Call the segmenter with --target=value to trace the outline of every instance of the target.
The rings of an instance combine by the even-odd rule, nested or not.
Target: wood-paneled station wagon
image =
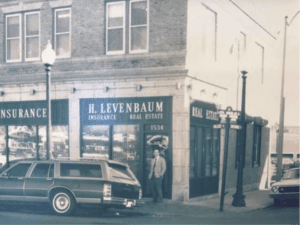
[[[46,161],[24,160],[16,163],[9,168],[1,172],[0,177],[0,200],[11,201],[49,202],[55,213],[61,215],[66,215],[71,214],[78,204],[95,204],[100,206],[104,209],[111,207],[131,207],[135,206],[138,200],[142,198],[142,190],[139,182],[126,164],[110,160],[86,161],[74,161],[48,160]]]

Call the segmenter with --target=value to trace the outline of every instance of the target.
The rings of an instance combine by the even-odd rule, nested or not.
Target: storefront
[[[32,158],[39,158],[41,159],[46,158],[46,134],[47,112],[47,101],[25,101],[23,102],[6,102],[0,103],[0,163],[3,164],[8,160],[10,161],[15,159]],[[68,104],[69,100],[52,100],[51,103],[52,111],[51,115],[52,123],[52,141],[50,153],[50,158],[65,157],[69,157],[69,144],[68,123],[69,119]]]
[[[172,182],[172,97],[140,97],[138,98],[96,98],[80,99],[80,157],[87,158],[100,158],[117,160],[128,164],[139,180],[143,188],[143,196],[147,197],[152,195],[148,177],[151,159],[155,149],[159,149],[162,156],[166,158],[167,168],[163,183],[164,198],[171,198]]]
[[[219,123],[219,119],[216,106],[214,104],[198,101],[194,101],[190,106],[190,168],[189,172],[190,176],[190,185],[189,196],[190,198],[214,193],[218,193],[219,169],[220,141],[220,133],[219,129],[213,129],[213,125]]]

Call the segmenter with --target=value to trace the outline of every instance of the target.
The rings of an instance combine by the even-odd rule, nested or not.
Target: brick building
[[[56,60],[51,74],[52,130],[51,157],[90,158],[110,158],[128,163],[142,184],[144,196],[151,196],[147,175],[152,151],[157,148],[166,159],[168,168],[164,179],[164,197],[176,200],[186,200],[190,198],[218,192],[221,180],[224,134],[212,126],[219,123],[217,108],[225,108],[230,105],[239,110],[241,90],[240,70],[248,68],[247,90],[256,101],[247,101],[247,115],[266,117],[272,109],[267,103],[270,99],[267,94],[277,87],[270,75],[270,69],[275,62],[276,38],[247,17],[245,13],[230,1],[166,0],[45,0],[36,1],[22,0],[0,0],[0,74],[1,78],[0,89],[0,143],[5,157],[7,143],[5,137],[7,131],[10,159],[36,156],[45,157],[46,130],[45,126],[46,94],[44,65],[41,61],[41,53],[49,39],[56,53]],[[257,188],[262,171],[269,144],[269,129],[252,122],[247,125],[247,133],[244,183],[246,188]],[[231,130],[227,183],[228,189],[236,186],[236,160],[237,130]]]

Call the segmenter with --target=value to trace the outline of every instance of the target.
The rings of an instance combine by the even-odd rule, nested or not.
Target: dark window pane
[[[56,55],[60,57],[66,57],[70,56],[70,35],[68,34],[65,34],[61,35],[56,35]]]
[[[49,168],[50,164],[46,164],[42,163],[44,164],[37,164],[34,169],[31,175],[31,177],[38,177],[40,178],[44,177],[48,177]]]
[[[14,167],[8,171],[7,170],[7,174],[8,176],[17,177],[25,177],[26,174],[28,170],[31,165],[31,163],[25,163],[23,164],[19,164]]]
[[[190,177],[195,177],[195,150],[196,152],[195,145],[195,129],[194,127],[190,127]]]
[[[143,1],[141,2],[135,2],[131,4],[131,25],[140,25],[147,24],[147,1]]]
[[[49,177],[54,177],[54,164],[51,164],[51,166],[49,172]]]
[[[117,180],[118,179],[132,180],[134,179],[133,175],[132,175],[127,167],[122,165],[110,163],[109,165],[110,169],[110,174],[111,172],[112,178],[113,178]]]
[[[18,37],[20,36],[19,32],[20,32],[19,16],[15,16],[11,17],[8,17],[7,20],[7,38],[11,38]]]
[[[65,164],[61,164],[60,168],[60,172],[61,176],[76,177],[88,177],[101,178],[102,176],[101,166],[100,165],[86,164],[77,164],[67,163]]]
[[[216,176],[218,173],[219,157],[219,137],[218,133],[219,131],[215,129],[213,131],[213,156],[212,154],[213,159],[212,172],[212,176]]]
[[[56,14],[56,33],[70,32],[70,10],[64,10],[60,11],[57,11]]]
[[[205,156],[205,176],[211,176],[211,170],[212,162],[211,164],[212,158],[212,140],[211,129],[206,129],[206,135]]]
[[[196,164],[197,172],[196,170],[197,175],[195,176],[199,177],[203,176],[203,167],[204,169],[203,160],[204,151],[203,140],[203,128],[197,128],[197,143],[196,156],[196,160],[197,166]]]
[[[15,39],[13,40],[8,40],[7,43],[7,59],[9,60],[13,60],[20,59],[20,41],[19,39]]]
[[[34,37],[30,38],[26,38],[26,58],[35,58],[39,56],[39,37]]]
[[[147,48],[147,27],[145,26],[141,27],[135,27],[131,29],[131,50],[143,50]]]
[[[122,28],[120,29],[114,29],[108,30],[108,51],[122,51],[123,49],[123,30]]]
[[[26,15],[26,35],[28,36],[35,35],[39,35],[39,14],[37,13],[35,14],[30,14]]]
[[[115,18],[109,18],[108,21],[108,26],[109,28],[118,27],[122,27],[123,25],[123,19],[122,17],[119,17]]]

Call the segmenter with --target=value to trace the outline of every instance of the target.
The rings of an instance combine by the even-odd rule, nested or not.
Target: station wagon
[[[142,190],[139,182],[131,171],[128,165],[116,161],[108,160],[89,161],[49,160],[45,161],[31,160],[24,160],[16,163],[7,169],[0,171],[0,200],[13,201],[49,202],[54,212],[60,215],[68,215],[80,204],[96,204],[106,209],[110,207],[132,207],[136,205],[137,201],[142,198]]]

